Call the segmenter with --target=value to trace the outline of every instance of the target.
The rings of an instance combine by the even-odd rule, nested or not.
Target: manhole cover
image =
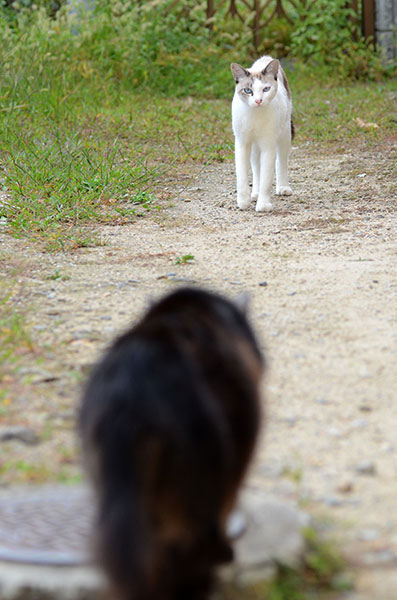
[[[93,503],[89,491],[83,487],[56,486],[58,487],[28,488],[0,492],[0,560],[36,564],[63,565],[80,565],[90,562],[89,542],[93,519]]]

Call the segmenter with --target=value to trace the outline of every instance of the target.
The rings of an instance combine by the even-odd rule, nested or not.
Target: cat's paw
[[[226,534],[229,540],[235,540],[239,538],[245,531],[247,527],[247,519],[245,514],[239,509],[235,509],[229,516],[227,521],[226,528]]]
[[[255,202],[258,200],[258,194],[259,196],[258,192],[252,192],[251,195],[251,199],[254,203]]]
[[[245,196],[247,195],[242,196],[242,195],[237,197],[237,203],[238,207],[242,210],[244,210],[250,207],[251,201],[251,199],[249,195]]]
[[[290,186],[279,186],[281,187],[277,187],[276,192],[277,195],[281,195],[286,196],[292,195],[292,190]]]
[[[256,212],[268,212],[272,210],[273,208],[273,206],[269,200],[264,201],[262,200],[263,201],[258,201],[256,205]]]

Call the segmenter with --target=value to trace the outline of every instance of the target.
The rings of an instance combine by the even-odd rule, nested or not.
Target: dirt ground
[[[0,233],[3,276],[11,283],[10,306],[24,311],[41,360],[29,358],[3,379],[10,396],[1,420],[2,428],[21,423],[39,433],[40,443],[27,446],[15,440],[2,445],[3,465],[19,459],[45,465],[53,473],[64,464],[72,469],[75,458],[74,416],[81,380],[102,349],[143,311],[150,300],[180,285],[201,285],[232,297],[247,290],[251,296],[251,318],[266,354],[268,369],[263,388],[266,407],[266,424],[248,485],[296,502],[322,521],[330,536],[339,540],[347,556],[359,568],[355,591],[346,596],[352,600],[395,600],[397,596],[397,348],[396,147],[390,142],[377,147],[347,149],[335,155],[302,142],[293,148],[291,159],[292,197],[274,197],[274,212],[256,215],[253,207],[243,212],[236,208],[234,166],[230,162],[186,170],[185,177],[163,181],[163,191],[169,194],[161,209],[131,225],[102,227],[97,231],[104,245],[68,253],[44,254],[24,241]],[[195,256],[190,263],[176,260],[188,254]],[[7,470],[3,469],[2,478],[7,482]]]

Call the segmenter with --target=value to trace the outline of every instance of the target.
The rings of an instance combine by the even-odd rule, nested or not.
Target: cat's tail
[[[207,600],[215,584],[215,567],[221,563],[230,562],[233,558],[233,552],[230,543],[216,527],[194,540],[178,539],[164,543],[149,526],[140,506],[136,503],[136,499],[124,490],[113,490],[112,498],[104,499],[98,521],[96,537],[96,551],[98,561],[108,575],[114,596],[121,600]]]

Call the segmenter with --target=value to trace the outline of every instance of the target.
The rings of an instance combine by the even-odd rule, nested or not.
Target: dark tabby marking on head
[[[291,99],[291,94],[288,82],[285,74],[283,70],[281,70],[282,77],[282,81],[287,93],[288,98]]]
[[[260,415],[258,387],[263,367],[263,359],[247,319],[235,305],[215,294],[188,288],[172,293],[152,306],[139,323],[117,339],[91,374],[83,396],[79,422],[86,464],[97,491],[98,507],[96,542],[98,560],[106,571],[118,597],[123,600],[201,600],[208,597],[213,584],[214,569],[217,564],[232,560],[233,552],[225,533],[226,523],[253,451],[259,425]]]

